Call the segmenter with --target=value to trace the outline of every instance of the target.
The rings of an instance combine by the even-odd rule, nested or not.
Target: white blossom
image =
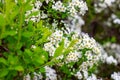
[[[66,59],[66,63],[72,62],[76,62],[80,59],[78,58],[81,58],[81,53],[77,52],[71,52],[67,55]]]
[[[23,80],[31,80],[31,78],[29,74],[25,75],[27,76],[24,76]]]
[[[46,80],[57,80],[57,78],[56,71],[53,69],[47,66],[45,66],[46,76]]]
[[[111,76],[112,79],[116,80],[120,80],[120,72],[116,73],[118,72],[114,72]]]
[[[53,6],[52,4],[52,8],[61,12],[65,12],[66,10],[66,9],[61,1],[57,1]]]
[[[109,64],[115,63],[113,64],[117,65],[117,60],[112,57],[114,56],[109,56],[111,57],[107,57],[106,62]]]
[[[79,71],[74,75],[80,80],[83,78],[83,77],[80,71]]]

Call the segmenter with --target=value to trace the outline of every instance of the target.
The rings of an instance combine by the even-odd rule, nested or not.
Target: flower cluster
[[[120,45],[115,43],[109,43],[109,42],[103,45],[104,48],[108,54],[109,55],[114,56],[117,60],[118,63],[120,63]]]
[[[62,47],[61,52],[59,56],[55,57],[58,60],[60,60],[59,63],[55,63],[60,67],[61,66],[63,66],[67,64],[68,68],[72,69],[73,73],[75,73],[75,76],[77,76],[76,74],[80,73],[81,72],[85,73],[84,76],[85,76],[86,72],[88,75],[88,70],[94,66],[95,65],[97,65],[97,63],[101,57],[101,51],[99,46],[94,39],[89,37],[87,34],[83,33],[80,34],[76,33],[72,33],[72,32],[67,34],[63,34],[63,32],[59,30],[57,30],[47,39],[50,41],[44,44],[44,48],[47,52],[48,50],[49,56],[55,58],[53,57],[57,54],[59,54],[55,51],[59,49],[62,44]],[[81,61],[83,61],[78,65],[77,66],[79,72],[76,73],[76,70],[74,70],[74,64],[76,64]],[[67,52],[66,54],[67,50],[69,50],[68,53]],[[72,66],[71,63],[74,63]],[[79,77],[83,78],[80,76],[78,76],[79,79]],[[69,37],[70,35],[71,37],[71,38]],[[81,75],[83,75],[82,73]],[[87,80],[87,77],[86,78]]]
[[[87,80],[103,80],[101,79],[97,79],[96,75],[94,74],[93,74],[86,79]]]
[[[57,78],[56,71],[53,69],[47,66],[45,66],[46,78],[46,80],[57,80]]]
[[[120,72],[116,73],[118,72],[114,72],[111,76],[112,79],[116,80],[120,80]]]
[[[72,62],[76,62],[80,59],[78,58],[81,58],[81,53],[75,52],[71,52],[67,55],[66,59],[66,63]]]
[[[108,7],[113,6],[113,2],[114,3],[117,1],[115,0],[100,0],[94,4],[95,10],[98,14],[99,13]]]
[[[54,56],[55,50],[59,45],[59,42],[62,40],[63,32],[59,30],[58,30],[52,34],[49,38],[50,42],[45,44],[44,45],[44,49],[49,52],[49,56]]]
[[[40,1],[35,0],[37,1],[35,3],[31,3],[32,9],[26,12],[25,16],[26,18],[27,23],[30,20],[34,22],[39,22],[39,21],[44,19],[45,22],[48,22],[48,24],[53,24],[52,26],[57,28],[59,28],[57,27],[61,25],[57,25],[62,23],[65,25],[63,26],[62,27],[66,26],[64,27],[70,27],[70,30],[73,31],[81,32],[81,26],[85,24],[84,19],[83,21],[82,17],[86,12],[88,9],[86,2],[81,0],[71,0],[66,2],[58,0],[57,1],[51,0],[46,0],[42,2]],[[54,20],[51,22],[49,18],[52,18],[52,16]],[[57,17],[61,17],[63,16],[64,17],[62,21],[62,18],[60,19]],[[61,20],[61,21],[57,21],[58,19]],[[62,12],[63,14],[60,13]],[[44,4],[46,5],[43,5]],[[54,12],[55,11],[57,12]],[[31,16],[32,15],[34,16]]]
[[[112,19],[114,24],[120,24],[120,18],[119,18],[114,14],[111,15],[111,19]]]
[[[55,70],[48,66],[46,66],[44,67],[45,71],[44,70],[45,74],[45,78],[44,75],[43,76],[41,72],[37,73],[35,72],[33,73],[33,77],[30,76],[30,74],[28,74],[25,76],[24,76],[23,80],[44,80],[42,79],[49,80],[57,80],[57,75]]]
[[[69,2],[65,4],[68,6],[62,5],[64,4],[60,1],[55,2],[52,6],[52,8],[61,12],[66,12],[67,10],[68,14],[69,12],[71,16],[73,16],[79,12],[77,11],[80,11],[79,14],[84,15],[85,13],[88,9],[87,4],[86,6],[86,2],[84,2],[81,0],[72,0]],[[77,8],[80,10],[75,9]]]
[[[61,1],[57,1],[56,3],[52,5],[52,9],[57,10],[61,12],[65,12],[66,10],[66,8]]]
[[[116,59],[111,55],[110,55],[108,51],[104,50],[106,48],[103,48],[103,46],[99,44],[101,48],[100,47],[101,51],[101,59],[102,63],[112,64],[117,65],[118,63],[117,59]]]

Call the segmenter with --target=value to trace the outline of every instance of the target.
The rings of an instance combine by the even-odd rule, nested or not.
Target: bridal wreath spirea
[[[73,75],[79,79],[83,79],[83,76],[85,80],[86,79],[88,78],[88,73],[89,75],[88,71],[90,71],[90,69],[97,65],[98,62],[101,57],[101,51],[99,46],[94,39],[88,36],[88,34],[82,33],[78,34],[73,32],[66,34],[62,33],[64,32],[60,30],[56,30],[54,33],[53,32],[49,38],[47,39],[50,41],[44,44],[44,49],[48,52],[50,59],[54,59],[56,63],[55,64],[56,66],[61,67],[66,66],[70,72],[71,75]]]
[[[26,17],[26,21],[29,21],[30,20],[34,22],[38,22],[42,19],[47,19],[52,17],[53,15],[54,17],[53,16],[54,20],[56,16],[56,18],[60,16],[63,17],[61,16],[66,17],[75,17],[75,15],[78,15],[76,14],[83,16],[86,12],[88,9],[86,2],[82,0],[65,0],[67,1],[63,0],[65,1],[57,0],[36,0],[36,1],[35,3],[31,3],[32,8],[33,6],[32,10],[27,11],[25,15]],[[31,14],[37,14],[31,17],[28,16]]]

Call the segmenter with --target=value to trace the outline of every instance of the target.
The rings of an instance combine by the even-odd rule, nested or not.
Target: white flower
[[[25,75],[27,76],[24,76],[23,80],[31,80],[31,78],[29,74]]]
[[[113,23],[118,24],[120,24],[120,18],[119,20],[118,18],[114,20]]]
[[[50,0],[45,0],[47,4],[48,4]]]
[[[112,79],[116,80],[120,80],[120,72],[116,73],[118,72],[114,72],[111,76]]]
[[[115,0],[106,0],[104,1],[106,5],[107,4],[109,6],[111,6],[114,1],[115,3]]]
[[[47,79],[45,80],[57,80],[57,78],[56,71],[53,69],[47,66],[45,66],[46,75]]]
[[[56,49],[51,42],[44,44],[44,49],[49,52],[49,56],[54,56],[54,53]]]
[[[71,24],[69,24],[69,25],[71,29],[71,31],[74,31],[78,33],[81,33],[81,28],[85,23],[81,16],[80,16],[77,14],[75,14],[73,19],[71,20]]]
[[[81,58],[81,53],[77,52],[71,52],[67,55],[66,59],[66,63],[72,62],[76,62],[80,59],[78,58]]]
[[[99,80],[97,79],[95,74],[93,74],[86,79],[87,80]]]
[[[88,9],[86,2],[80,1],[80,6],[79,4],[80,10],[80,12],[78,12],[82,15],[86,14],[85,13]]]
[[[117,65],[117,60],[112,57],[114,56],[109,56],[111,57],[107,57],[106,62],[109,64],[115,63],[113,64]]]
[[[42,11],[41,18],[43,19],[48,17],[49,16]]]
[[[41,73],[37,74],[39,80],[42,80],[43,77]]]
[[[42,5],[42,2],[38,1],[35,2],[35,6],[38,10]]]
[[[88,70],[88,66],[87,62],[84,62],[79,66],[81,72],[82,71],[87,71]]]
[[[52,9],[53,9],[57,10],[61,12],[65,12],[66,10],[66,9],[61,1],[57,1],[53,6],[52,4]]]
[[[71,10],[69,12],[71,16],[75,16],[77,14],[77,10],[73,7],[69,9]]]
[[[32,45],[31,48],[35,49],[37,47],[34,45]]]
[[[79,80],[81,80],[83,78],[81,73],[80,72],[79,70],[75,75]]]
[[[80,1],[78,0],[72,0],[72,4],[75,6],[79,6],[80,5]]]
[[[88,77],[88,71],[84,70],[83,69],[83,74],[85,79],[89,78]]]

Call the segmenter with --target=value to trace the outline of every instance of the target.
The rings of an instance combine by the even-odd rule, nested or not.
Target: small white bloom
[[[79,70],[75,75],[79,80],[81,80],[83,76],[82,75]]]
[[[114,1],[115,3],[115,0],[105,0],[104,2],[109,6],[111,6]]]
[[[112,79],[116,80],[120,80],[120,72],[116,73],[118,72],[114,72],[111,76]]]
[[[113,23],[118,24],[120,24],[120,18],[119,20],[118,18],[114,20]]]
[[[31,78],[29,74],[25,75],[27,76],[24,76],[23,80],[31,80]]]
[[[97,79],[95,74],[93,74],[86,79],[87,80],[99,80]]]
[[[67,55],[66,59],[66,63],[72,62],[76,62],[80,59],[78,58],[81,58],[81,53],[77,52],[71,52]]]
[[[88,77],[88,71],[84,70],[83,69],[83,74],[85,79],[89,78]]]
[[[55,70],[47,66],[45,66],[46,75],[47,79],[45,80],[57,80],[57,75]]]
[[[114,56],[109,56],[111,57],[107,57],[106,62],[109,64],[115,63],[113,64],[117,65],[117,60],[112,57]]]

